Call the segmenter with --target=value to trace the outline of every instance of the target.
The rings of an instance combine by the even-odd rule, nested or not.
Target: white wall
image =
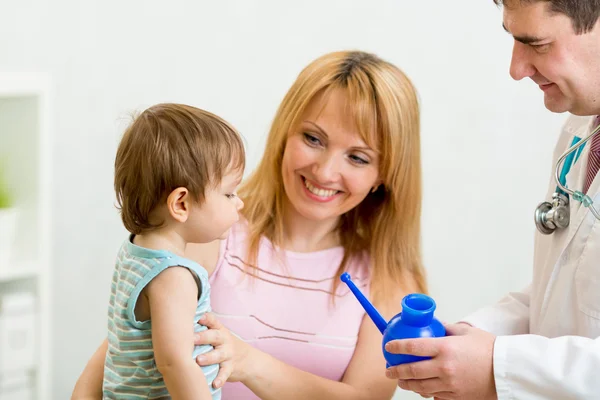
[[[541,92],[531,82],[513,83],[507,74],[512,41],[501,27],[501,13],[489,0],[429,1],[324,1],[312,0],[296,3],[281,1],[153,1],[0,0],[0,71],[26,70],[49,71],[54,79],[54,238],[53,391],[51,399],[66,399],[87,358],[105,335],[105,316],[109,282],[115,253],[125,234],[113,205],[112,166],[116,145],[129,112],[164,100],[189,103],[220,114],[239,128],[248,141],[249,169],[254,167],[262,151],[265,134],[280,100],[302,67],[324,52],[342,49],[362,49],[376,53],[400,66],[415,82],[422,101],[424,180],[424,252],[433,295],[439,304],[439,317],[450,321],[498,298],[504,292],[524,286],[530,277],[534,206],[543,199],[549,176],[551,150],[564,116],[550,114],[543,107]],[[403,393],[399,398],[420,398]]]

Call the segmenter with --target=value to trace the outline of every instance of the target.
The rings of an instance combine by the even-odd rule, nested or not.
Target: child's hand
[[[195,339],[194,344],[198,345],[207,344],[214,346],[214,350],[197,357],[196,362],[201,366],[216,364],[220,365],[219,373],[213,382],[215,388],[222,387],[227,380],[234,381],[241,381],[243,378],[242,374],[244,370],[243,366],[248,350],[248,345],[244,342],[231,334],[229,330],[222,325],[212,313],[206,313],[197,323],[208,327],[208,330],[195,334]]]

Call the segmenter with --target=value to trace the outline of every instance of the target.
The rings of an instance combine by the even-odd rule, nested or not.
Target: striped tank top
[[[339,285],[334,296],[335,302],[331,302],[332,284],[344,254],[343,247],[338,247],[310,253],[299,253],[275,248],[269,240],[263,238],[260,244],[257,262],[250,266],[246,260],[248,232],[247,222],[241,221],[232,227],[228,236],[221,244],[220,255],[214,272],[210,278],[212,288],[211,301],[213,311],[222,323],[234,334],[253,346],[294,367],[331,380],[340,381],[353,355],[361,323],[365,314],[364,310],[345,284]],[[356,285],[368,296],[369,290],[368,257],[350,261],[347,269]],[[259,399],[242,384],[227,382],[223,388],[223,398],[228,400],[247,399]],[[253,279],[249,274],[257,275]]]
[[[198,332],[207,328],[195,323],[203,314],[210,311],[210,290],[207,271],[198,264],[167,251],[146,249],[133,244],[133,234],[120,248],[117,258],[112,280],[108,312],[108,347],[104,368],[103,399],[171,399],[163,379],[155,364],[151,332],[151,321],[137,321],[134,313],[136,302],[143,288],[162,271],[173,266],[182,266],[188,268],[195,277],[201,289],[201,295],[198,302],[194,319],[190,321],[190,328]],[[202,368],[214,400],[221,399],[221,389],[214,390],[212,383],[218,372],[219,365],[213,365]],[[212,345],[196,346],[190,356],[194,358],[213,349]]]

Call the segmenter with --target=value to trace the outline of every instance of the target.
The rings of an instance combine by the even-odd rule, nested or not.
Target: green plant
[[[5,176],[4,171],[0,163],[0,209],[6,208],[10,208],[12,205],[12,197],[10,192],[8,186],[7,182],[5,180]]]

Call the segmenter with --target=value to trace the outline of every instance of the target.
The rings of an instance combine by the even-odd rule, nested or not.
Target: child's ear
[[[174,219],[179,222],[186,222],[187,218],[188,218],[191,204],[190,203],[190,194],[187,188],[183,187],[180,187],[175,189],[171,192],[167,198],[167,208],[170,215]]]

